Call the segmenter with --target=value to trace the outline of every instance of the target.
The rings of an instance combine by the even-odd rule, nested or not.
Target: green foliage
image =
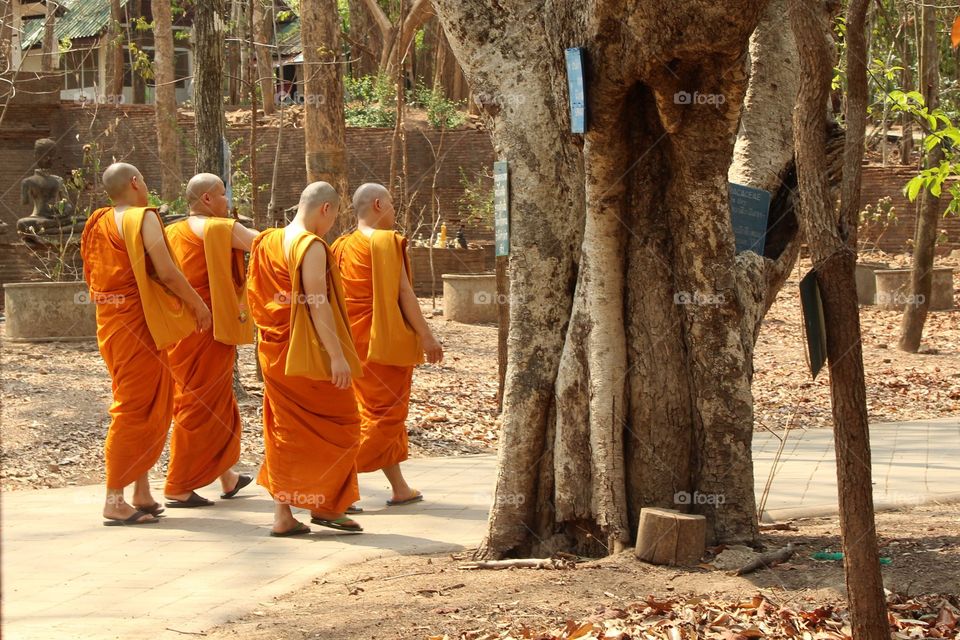
[[[474,173],[473,177],[468,176],[460,167],[460,182],[465,194],[458,200],[458,206],[463,215],[464,222],[472,222],[482,225],[487,228],[492,228],[494,221],[494,202],[493,175],[488,167]]]
[[[910,180],[904,188],[904,192],[911,201],[915,200],[922,190],[934,197],[940,198],[945,187],[952,198],[943,215],[960,215],[960,183],[956,180],[960,175],[960,159],[957,152],[960,148],[960,130],[952,122],[949,116],[939,108],[930,111],[926,106],[922,95],[916,91],[892,91],[889,95],[892,111],[910,113],[925,132],[922,147],[928,153],[938,147],[943,151],[944,159],[936,166],[923,169],[919,174]]]
[[[382,73],[375,76],[370,75],[357,78],[344,77],[345,103],[345,118],[347,126],[356,127],[372,127],[391,128],[395,126],[396,120],[396,94],[395,87],[387,75]]]
[[[73,48],[72,41],[70,38],[64,37],[59,41],[58,46],[58,50],[61,55],[65,54]]]
[[[128,47],[132,57],[133,67],[133,71],[139,74],[143,79],[148,81],[154,79],[155,75],[155,70],[153,66],[153,62],[148,54],[131,42]]]
[[[416,52],[422,52],[425,47],[425,28],[420,28],[415,34],[414,38],[415,48]]]
[[[410,103],[426,109],[428,122],[435,128],[455,128],[461,126],[467,119],[459,109],[461,105],[448,99],[439,88],[428,88],[422,84],[413,91],[411,97],[408,99]]]

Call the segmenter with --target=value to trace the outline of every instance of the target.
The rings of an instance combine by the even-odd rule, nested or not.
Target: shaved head
[[[201,173],[191,178],[187,185],[185,197],[189,206],[195,205],[202,196],[211,192],[217,187],[224,186],[220,177],[210,173]]]
[[[338,210],[340,201],[339,196],[334,188],[328,182],[314,182],[306,187],[302,192],[298,208],[299,211],[305,213],[311,212],[327,203],[331,204],[331,208]]]
[[[390,195],[386,187],[380,184],[374,183],[365,183],[356,190],[353,197],[353,207],[356,213],[359,218],[366,218],[370,212],[376,200],[384,200],[389,199]]]
[[[105,189],[108,195],[112,198],[124,195],[129,187],[132,178],[137,177],[142,181],[142,175],[136,167],[130,164],[124,163],[115,163],[108,166],[103,175],[102,180]]]

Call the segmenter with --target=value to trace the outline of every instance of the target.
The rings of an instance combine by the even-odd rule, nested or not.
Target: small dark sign
[[[752,251],[761,257],[764,253],[765,239],[771,196],[767,191],[733,183],[729,183],[729,197],[733,229],[735,234],[736,252]]]
[[[810,270],[800,282],[800,299],[806,337],[809,367],[814,380],[827,359],[825,322],[821,297],[815,270]]]

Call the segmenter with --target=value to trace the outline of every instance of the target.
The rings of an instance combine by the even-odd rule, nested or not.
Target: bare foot
[[[108,520],[125,520],[133,516],[139,510],[124,502],[118,501],[108,501],[105,505],[103,512],[103,517]],[[157,520],[154,516],[148,513],[146,513],[136,520],[139,522],[147,522]]]
[[[406,487],[406,491],[398,492],[394,491],[390,502],[398,503],[410,501],[422,495],[418,490],[408,487]]]
[[[240,473],[231,469],[220,476],[223,493],[231,493],[236,487],[240,478]]]

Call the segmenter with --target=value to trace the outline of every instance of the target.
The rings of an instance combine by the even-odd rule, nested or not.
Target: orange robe
[[[157,215],[150,209],[129,209],[123,217],[123,239],[115,223],[114,208],[103,208],[94,212],[85,225],[81,241],[85,280],[90,288],[92,301],[96,304],[98,346],[112,378],[113,402],[109,410],[111,420],[105,444],[106,484],[108,489],[122,489],[148,472],[155,464],[162,452],[172,416],[174,387],[165,348],[194,329],[195,321],[179,299],[169,293],[151,277],[152,266],[143,246],[141,232],[144,215]]]
[[[376,231],[370,239],[359,230],[340,238],[333,244],[333,251],[342,275],[349,317],[358,355],[363,363],[363,377],[354,380],[353,387],[360,408],[361,424],[360,450],[357,459],[358,472],[371,472],[402,462],[408,458],[408,437],[405,423],[408,413],[413,367],[423,361],[422,347],[418,338],[403,318],[399,305],[401,266],[405,264],[408,276],[412,278],[404,237],[392,231]]]
[[[233,388],[233,375],[237,344],[251,343],[253,324],[246,311],[245,280],[243,251],[232,249],[233,219],[213,218],[206,221],[204,239],[197,238],[185,219],[168,227],[166,233],[175,258],[179,261],[186,277],[211,310],[214,318],[213,330],[193,333],[167,350],[175,383],[174,422],[170,445],[170,459],[164,493],[168,495],[184,494],[210,484],[239,461],[242,423]],[[235,331],[224,330],[225,325]]]
[[[323,241],[313,234],[303,233],[286,254],[283,247],[284,229],[269,229],[254,240],[248,272],[248,291],[250,310],[259,332],[258,356],[264,379],[263,415],[265,459],[257,480],[277,501],[313,511],[343,512],[359,498],[355,462],[360,431],[356,402],[350,389],[341,390],[329,382],[329,364],[315,330],[302,324],[305,307],[299,281],[300,265],[309,244]],[[359,374],[359,362],[353,351],[340,288],[340,278],[326,244],[327,256],[327,292],[347,359]],[[312,369],[304,364],[315,363]]]

